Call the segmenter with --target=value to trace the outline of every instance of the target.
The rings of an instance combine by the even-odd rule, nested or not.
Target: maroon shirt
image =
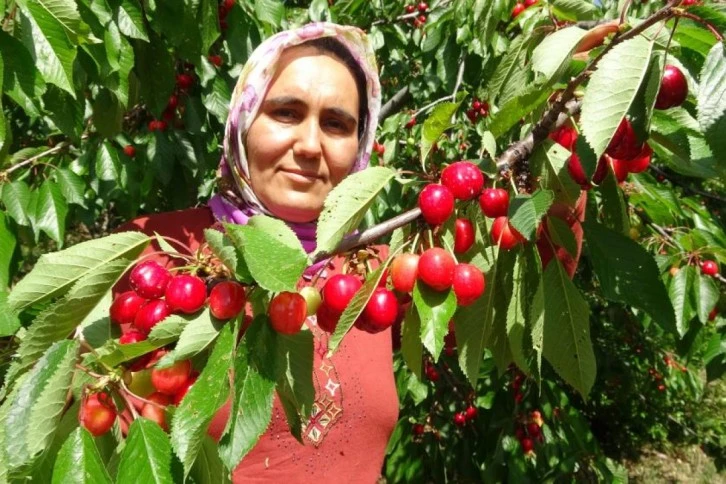
[[[275,397],[272,420],[267,430],[258,443],[236,468],[233,477],[235,482],[255,483],[270,482],[289,484],[325,481],[352,483],[375,483],[380,475],[387,444],[398,417],[398,402],[392,365],[391,330],[372,335],[354,328],[348,334],[331,360],[325,358],[328,335],[308,321],[314,336],[314,383],[316,387],[316,396],[313,416],[303,430],[305,445],[300,444],[290,433],[280,401]],[[203,230],[216,223],[209,208],[197,208],[139,218],[122,226],[118,231],[137,230],[151,235],[155,233],[176,239],[196,250],[203,239]],[[229,405],[225,405],[218,413],[210,425],[209,433],[218,440],[229,417]],[[334,267],[326,271],[327,278],[341,271],[342,258],[333,260]],[[379,247],[382,259],[387,256],[387,247]],[[166,257],[153,257],[161,263],[169,262]],[[153,243],[144,254],[158,250]],[[317,285],[322,286],[326,279],[321,277]],[[300,280],[300,287],[310,283]]]

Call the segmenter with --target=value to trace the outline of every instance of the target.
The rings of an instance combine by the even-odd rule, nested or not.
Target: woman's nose
[[[322,153],[320,127],[316,120],[308,118],[303,122],[299,124],[296,135],[297,139],[293,147],[293,151],[295,155],[307,158],[319,158]]]

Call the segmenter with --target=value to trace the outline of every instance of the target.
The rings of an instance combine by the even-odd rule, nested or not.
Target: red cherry
[[[622,183],[626,180],[629,173],[627,163],[625,160],[615,159],[617,158],[610,158],[611,164],[616,179],[618,183]]]
[[[231,10],[236,3],[237,0],[224,0],[223,6],[224,4],[224,6],[228,11]]]
[[[592,186],[589,181],[585,173],[578,155],[573,152],[570,157],[568,161],[567,168],[568,172],[574,181],[581,186],[581,188],[585,190],[589,190]]]
[[[427,18],[425,15],[421,14],[416,19],[419,23],[421,25],[425,24]]]
[[[146,340],[147,338],[146,334],[133,329],[121,335],[119,339],[119,344],[130,344],[135,343]]]
[[[171,397],[162,393],[156,392],[146,397],[146,400],[156,403],[157,405],[146,403],[140,412],[142,416],[158,424],[164,431],[168,430],[166,419],[166,412],[165,407],[171,403]]]
[[[710,312],[708,318],[709,321],[714,321],[718,315],[719,314],[718,309],[718,307],[714,307]]]
[[[524,428],[521,426],[517,426],[515,430],[515,435],[517,439],[521,441],[522,439],[526,437],[526,434]]]
[[[194,371],[191,376],[180,390],[176,392],[173,396],[173,404],[178,406],[198,378],[198,373],[194,374]]]
[[[482,107],[482,103],[479,100],[475,98],[472,102],[471,107],[474,111],[480,111],[478,110]]]
[[[605,154],[599,160],[594,174],[592,180],[595,184],[600,185],[607,175],[608,171],[608,158]]]
[[[472,222],[468,219],[457,219],[455,223],[454,248],[454,253],[465,253],[471,248],[475,241],[475,234]]]
[[[154,326],[168,316],[171,312],[166,302],[162,299],[156,299],[147,302],[140,308],[134,320],[134,326],[139,330],[148,334]]]
[[[295,292],[282,292],[271,300],[268,309],[268,313],[271,325],[278,333],[287,334],[295,334],[300,331],[307,316],[307,311],[306,302],[303,296]]]
[[[394,288],[401,292],[409,293],[413,290],[418,274],[419,255],[409,253],[403,254],[396,257],[391,264],[391,280]]]
[[[507,250],[511,249],[523,241],[524,237],[511,226],[507,217],[499,217],[494,220],[491,229],[491,233],[492,241],[498,244],[502,249]]]
[[[484,275],[476,266],[469,264],[462,263],[455,266],[452,285],[459,306],[466,306],[473,303],[483,294],[486,284]]]
[[[478,413],[478,409],[471,405],[465,410],[465,416],[467,421],[469,421],[473,420],[477,417]]]
[[[538,2],[538,0],[525,0],[525,2],[524,3],[526,8],[528,8],[537,4]]]
[[[452,284],[454,276],[454,271],[456,264],[452,256],[445,250],[441,248],[435,247],[427,250],[421,255],[418,267],[419,279],[436,291],[443,291],[448,289]]]
[[[364,309],[362,316],[363,320],[362,324],[367,331],[374,333],[382,331],[393,325],[398,316],[399,304],[393,292],[385,288],[379,287],[374,291]]]
[[[246,299],[244,288],[241,284],[235,281],[224,281],[215,285],[210,292],[209,301],[210,311],[213,317],[222,320],[230,319],[237,316],[241,312],[245,305]]]
[[[134,291],[127,291],[115,297],[110,309],[110,317],[111,321],[117,324],[132,324],[137,313],[146,300],[140,296]]]
[[[169,283],[165,292],[165,299],[169,307],[172,312],[179,312],[187,314],[191,314],[197,312],[204,304],[206,300],[206,286],[203,280],[198,277],[186,274],[181,274],[173,277]]]
[[[362,285],[361,281],[355,276],[347,274],[336,274],[328,280],[323,288],[322,292],[324,304],[334,311],[342,313],[348,305],[352,298]]]
[[[182,90],[186,90],[192,87],[194,83],[194,78],[191,74],[183,73],[176,76],[176,85]]]
[[[421,192],[418,199],[418,204],[421,209],[423,218],[431,225],[438,225],[443,223],[450,217],[454,210],[454,197],[451,191],[443,185],[435,184],[428,184]]]
[[[470,122],[475,123],[477,119],[477,111],[473,109],[470,109],[466,111],[466,115]]]
[[[320,328],[325,331],[329,333],[333,333],[334,332],[342,312],[336,311],[331,308],[324,303],[319,306],[319,307],[316,313],[317,323]]]
[[[702,274],[709,276],[714,276],[719,273],[719,269],[718,265],[715,261],[711,260],[704,260],[701,265],[701,270]]]
[[[522,3],[516,3],[512,10],[511,14],[511,18],[513,19],[520,15],[526,8],[526,6]]]
[[[653,152],[649,145],[645,143],[642,148],[641,153],[634,158],[630,160],[624,160],[623,163],[627,169],[631,173],[640,173],[646,170],[650,164],[651,158]]]
[[[482,104],[481,108],[479,110],[479,115],[483,117],[485,117],[488,115],[489,109],[489,104],[485,101],[483,101]]]
[[[182,360],[167,368],[153,368],[151,371],[151,384],[160,392],[169,395],[173,395],[182,389],[188,381],[192,368],[190,360]]]
[[[532,452],[534,447],[534,444],[532,439],[528,437],[523,437],[520,441],[523,451],[526,453]]]
[[[117,409],[113,400],[109,394],[105,392],[101,392],[87,395],[82,402],[79,412],[79,422],[85,428],[94,436],[99,436],[108,432],[113,425],[117,415]]]
[[[425,430],[425,429],[424,425],[417,423],[413,425],[412,430],[413,434],[416,436],[420,436],[424,434]]]
[[[484,189],[479,199],[480,208],[487,217],[495,218],[507,215],[507,213],[509,206],[509,196],[507,191],[503,189],[492,188],[488,189]]]
[[[666,65],[664,71],[659,90],[657,96],[655,104],[655,109],[667,109],[679,106],[685,101],[688,93],[688,86],[686,78],[682,71],[678,67],[671,65]]]
[[[163,296],[166,290],[168,284],[171,279],[171,275],[168,270],[155,261],[145,261],[135,266],[130,275],[129,282],[131,287],[138,295],[147,299],[155,299]]]
[[[417,122],[415,117],[411,117],[407,123],[405,124],[405,128],[408,129],[414,128],[412,127],[415,126],[416,122]]]
[[[172,94],[169,98],[166,109],[172,111],[173,111],[177,108],[178,104],[178,96]]]
[[[425,2],[420,2],[417,7],[420,14],[421,13],[426,13],[429,7],[427,3]]]
[[[532,422],[527,425],[527,431],[530,436],[534,438],[536,438],[541,434],[541,430],[539,425],[536,423]]]
[[[639,141],[630,121],[625,117],[619,125],[605,152],[613,158],[621,160],[629,160],[639,155],[642,149],[643,143]]]
[[[437,370],[432,366],[428,366],[425,371],[426,376],[430,381],[435,382],[439,380],[440,376]]]
[[[406,13],[413,13],[416,9],[414,5],[406,5],[405,8]]]
[[[218,67],[222,66],[223,61],[222,57],[219,55],[209,55],[208,58],[209,62]]]
[[[482,173],[476,165],[467,161],[459,161],[448,166],[442,171],[441,178],[441,183],[450,190],[454,198],[461,200],[469,200],[477,196],[481,191],[485,181]]]
[[[134,146],[129,144],[130,145],[126,145],[123,149],[125,155],[131,158],[135,157],[136,152],[136,148]]]
[[[454,416],[453,420],[455,425],[459,427],[463,427],[466,423],[466,414],[463,412],[457,412]]]
[[[571,151],[572,151],[575,145],[578,135],[578,134],[574,127],[567,125],[563,125],[554,132],[550,133],[549,137],[550,139]]]

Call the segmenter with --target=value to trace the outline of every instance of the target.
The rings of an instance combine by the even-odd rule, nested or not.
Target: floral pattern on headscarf
[[[362,170],[368,166],[381,106],[381,91],[374,51],[365,33],[356,27],[323,22],[309,24],[294,30],[283,31],[267,39],[255,49],[243,68],[231,97],[230,108],[226,126],[220,172],[223,179],[232,177],[234,183],[233,190],[239,199],[233,201],[222,193],[216,195],[208,202],[216,218],[222,221],[244,224],[252,216],[258,214],[272,215],[254,193],[249,182],[249,167],[244,145],[244,138],[255,118],[275,74],[276,66],[284,50],[311,40],[326,37],[333,37],[347,48],[365,75],[368,106],[366,124],[359,142],[359,150],[351,173]],[[313,250],[315,246],[306,241],[305,232],[314,232],[315,222],[308,224],[289,224],[297,233],[307,250]]]

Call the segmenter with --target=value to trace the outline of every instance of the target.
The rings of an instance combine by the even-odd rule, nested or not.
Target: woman
[[[380,89],[373,51],[363,31],[324,22],[277,34],[264,42],[252,54],[240,76],[232,98],[225,134],[224,153],[220,174],[220,192],[211,199],[208,207],[152,216],[136,220],[123,228],[164,234],[183,241],[195,249],[203,238],[203,230],[218,222],[246,223],[251,216],[261,213],[280,218],[293,228],[308,252],[314,251],[316,222],[328,192],[350,173],[367,167],[380,109]],[[315,341],[314,378],[316,393],[313,415],[303,428],[303,446],[291,436],[280,402],[276,398],[271,426],[234,472],[234,480],[241,482],[311,482],[317,479],[333,479],[337,482],[374,483],[380,474],[386,445],[397,419],[398,404],[393,377],[391,339],[389,330],[373,335],[355,329],[349,333],[332,359],[326,359],[328,335],[317,328],[314,317],[307,320]],[[210,426],[210,435],[220,438],[230,410],[225,405]],[[342,269],[338,258],[324,274],[328,278]],[[299,285],[309,284],[307,276]]]

